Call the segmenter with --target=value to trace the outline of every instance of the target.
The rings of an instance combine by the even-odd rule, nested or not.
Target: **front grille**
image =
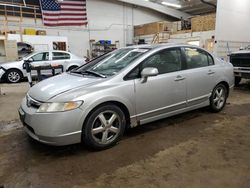
[[[28,95],[27,94],[26,99],[27,105],[28,107],[39,108],[40,107],[42,103],[32,98]]]
[[[236,55],[232,55],[230,58],[230,61],[233,65],[235,67],[250,67],[250,54],[234,54]]]

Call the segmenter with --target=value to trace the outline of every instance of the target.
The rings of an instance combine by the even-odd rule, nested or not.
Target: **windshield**
[[[131,63],[137,58],[148,51],[150,49],[128,48],[123,48],[125,49],[120,49],[112,52],[101,57],[80,68],[73,72],[89,73],[102,75],[104,77],[116,75],[117,73],[126,67]]]
[[[28,59],[29,57],[34,55],[35,54],[37,53],[35,52],[31,52],[33,53],[29,53],[23,56],[18,58],[20,60]]]

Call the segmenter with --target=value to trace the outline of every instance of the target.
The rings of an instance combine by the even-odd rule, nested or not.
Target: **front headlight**
[[[37,111],[38,113],[55,112],[62,112],[76,109],[76,108],[80,107],[83,102],[81,101],[75,101],[77,102],[72,101],[71,102],[59,103],[44,103],[41,105]]]

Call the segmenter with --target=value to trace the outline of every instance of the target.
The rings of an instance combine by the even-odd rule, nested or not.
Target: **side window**
[[[180,49],[174,48],[172,49],[168,49],[160,51],[146,59],[142,64],[141,71],[143,68],[150,67],[154,67],[158,69],[159,73],[160,74],[161,74],[178,71],[181,70],[182,66],[181,65],[181,53]]]
[[[49,59],[49,53],[47,52],[43,52],[45,53],[39,53],[31,57],[35,63],[36,60],[37,61],[48,61]]]
[[[150,67],[158,68],[159,74],[163,74],[173,72],[178,71],[182,69],[181,57],[181,53],[180,49],[174,48],[172,49],[167,49],[156,53],[149,57],[145,60],[138,66],[131,71],[124,79],[127,80],[135,79],[140,77],[140,72],[141,72],[143,68]]]
[[[213,60],[211,56],[207,54],[207,52],[194,48],[185,48],[185,52],[187,65],[187,69],[197,68],[209,66],[214,64]]]
[[[52,53],[53,55],[52,59],[55,60],[61,60],[70,59],[70,54],[61,52],[54,52]]]
[[[211,55],[208,55],[208,59],[209,65],[214,65],[214,61]]]

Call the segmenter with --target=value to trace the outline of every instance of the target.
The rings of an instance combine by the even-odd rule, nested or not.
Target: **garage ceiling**
[[[162,4],[162,2],[173,3],[171,4],[181,5],[181,8],[170,7],[178,10],[193,15],[197,15],[209,13],[214,12],[216,11],[215,7],[217,3],[217,0],[204,0],[203,2],[200,0],[148,0],[159,4]],[[207,4],[204,3],[207,2]],[[212,5],[209,5],[210,4]],[[213,5],[215,6],[212,6]]]

